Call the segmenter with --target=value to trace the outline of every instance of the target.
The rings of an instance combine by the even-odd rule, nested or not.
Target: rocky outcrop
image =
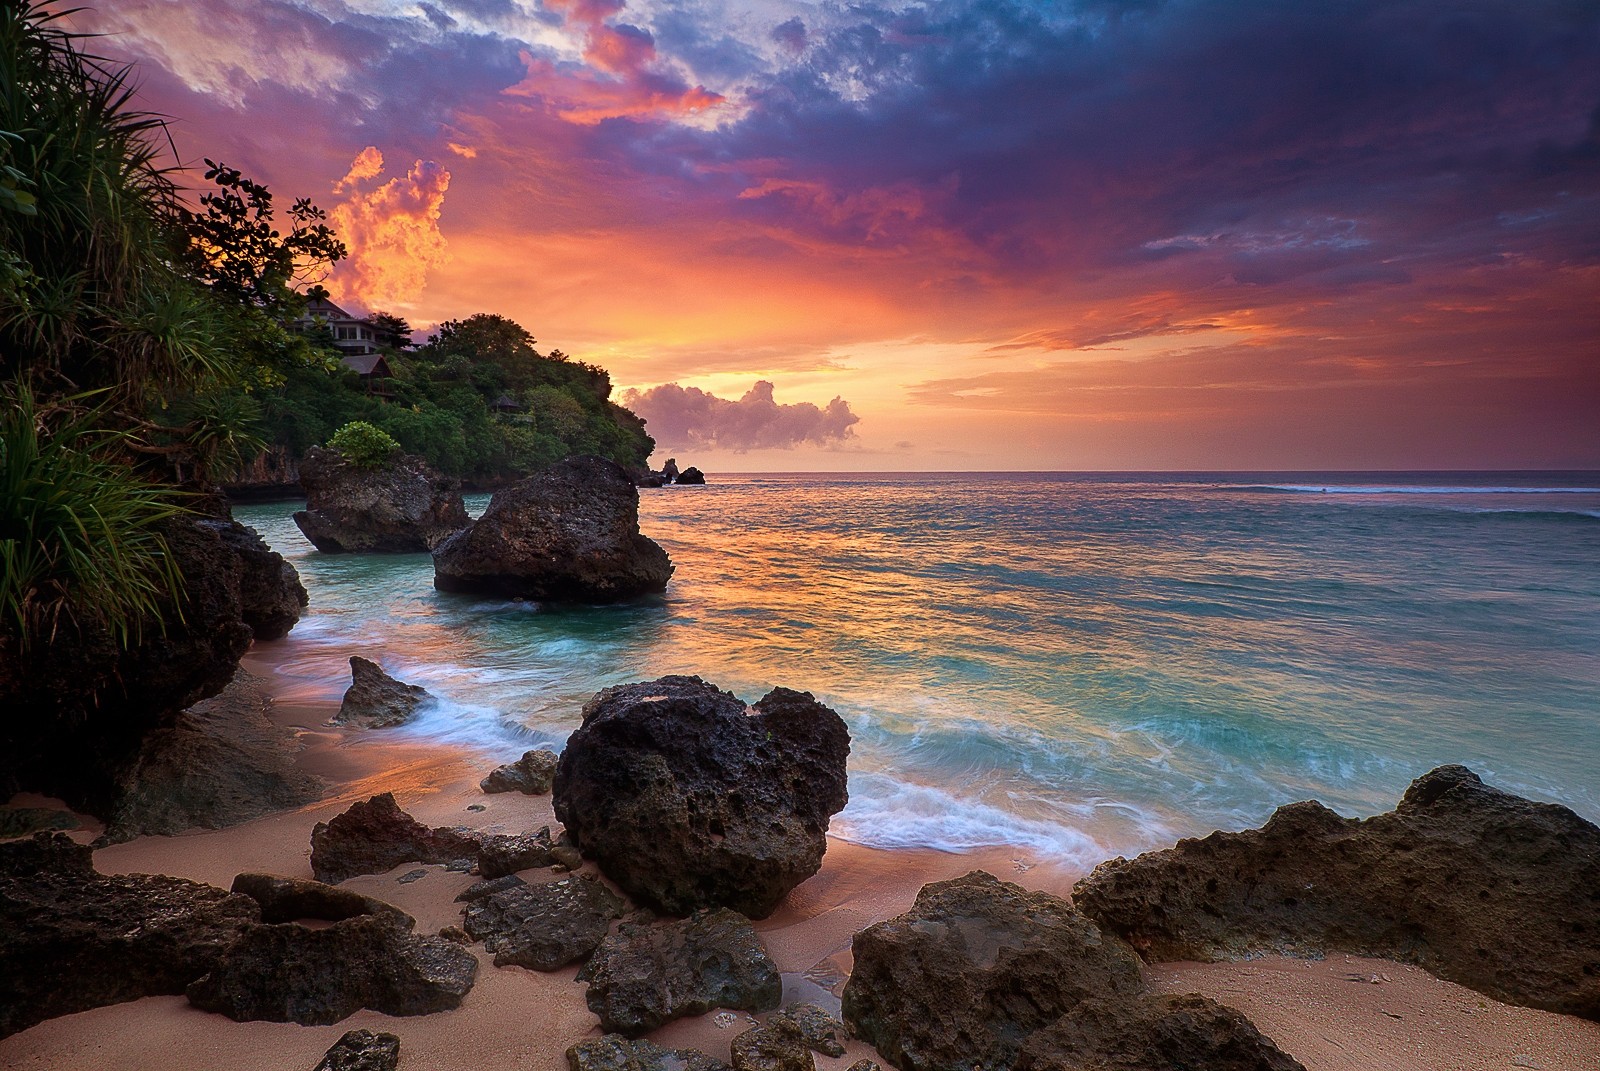
[[[704,485],[706,481],[703,472],[696,467],[690,466],[682,471],[678,476],[675,482],[682,485]]]
[[[575,843],[633,898],[673,915],[720,904],[756,918],[768,916],[790,889],[821,868],[830,817],[845,805],[849,733],[839,716],[806,693],[777,688],[752,707],[697,677],[670,677],[603,690],[584,707],[582,725],[570,738],[560,759],[554,786],[554,811]]]
[[[1235,1012],[1213,1005],[1169,1004],[1144,992],[1138,957],[1124,941],[1104,933],[1063,899],[1044,892],[1030,892],[979,871],[958,879],[925,886],[908,913],[864,929],[853,940],[854,967],[843,994],[843,1017],[852,1030],[903,1071],[1007,1071],[1012,1068],[1191,1067],[1303,1071]],[[1172,1060],[1145,1065],[1114,1062],[1120,1052],[1174,1053]],[[1242,1062],[1212,1063],[1191,1056],[1213,1052],[1237,1054]]]
[[[416,936],[385,915],[359,915],[316,930],[293,923],[252,925],[225,951],[211,971],[188,986],[188,999],[196,1006],[241,1021],[295,1022],[304,1025],[333,1024],[364,1008],[396,1016],[422,1015],[455,1008],[474,984],[478,963],[473,954],[455,942],[437,936]]]
[[[307,508],[292,515],[296,524],[318,550],[325,553],[400,553],[429,551],[471,522],[463,506],[459,482],[433,471],[419,456],[403,455],[373,471],[355,466],[337,452],[313,447],[299,464],[299,477],[307,496]]]
[[[1313,801],[1281,807],[1261,829],[1182,841],[1173,849],[1103,863],[1074,890],[1075,902],[1106,929],[1125,935],[1147,958],[1217,960],[1263,953],[1316,956],[1336,951],[1408,961],[1500,1000],[1600,1020],[1600,829],[1564,807],[1527,801],[1487,786],[1465,767],[1446,765],[1414,781],[1395,810],[1366,820],[1346,819]]]
[[[360,656],[351,656],[352,684],[343,695],[340,710],[333,720],[337,724],[367,728],[386,728],[402,724],[409,720],[423,703],[433,698],[424,688],[394,679],[375,663]]]
[[[516,791],[530,795],[543,795],[551,791],[558,760],[558,756],[552,751],[540,749],[525,752],[516,762],[500,766],[480,781],[481,790],[489,794]]]
[[[259,873],[242,873],[235,878],[230,891],[253,899],[260,909],[262,923],[275,924],[308,919],[334,922],[365,915],[387,918],[401,929],[412,930],[416,922],[409,914],[383,901],[313,880],[289,878]]]
[[[428,828],[400,809],[391,792],[352,805],[347,811],[313,828],[311,862],[314,876],[321,882],[337,883],[360,874],[383,873],[405,862],[444,863],[477,858],[481,836],[468,829]]]
[[[569,1048],[566,1053],[569,1071],[729,1071],[728,1065],[696,1049],[668,1049],[645,1040],[630,1040],[617,1034],[607,1034],[600,1037],[582,1040]]]
[[[767,1025],[755,1027],[736,1036],[730,1046],[731,1060],[736,1071],[815,1071],[815,1061],[795,1021],[774,1017]]]
[[[578,977],[589,982],[586,1001],[605,1029],[634,1038],[677,1018],[721,1008],[760,1011],[776,1008],[781,998],[782,978],[747,918],[727,909],[697,912],[686,920],[654,924],[626,922],[601,944]]]
[[[220,829],[322,799],[328,783],[294,765],[298,747],[293,733],[275,725],[269,715],[272,700],[264,679],[240,669],[223,692],[179,714],[172,724],[147,734],[133,763],[117,777],[118,794],[107,823],[106,841],[117,842],[143,835],[171,835],[193,828]]]
[[[845,1054],[844,1041],[847,1032],[844,1023],[815,1004],[807,1003],[793,1003],[769,1018],[768,1026],[781,1026],[787,1029],[791,1026],[808,1048],[831,1057],[839,1057]]]
[[[471,900],[464,911],[464,928],[474,939],[482,941],[498,966],[521,966],[548,972],[587,959],[605,937],[611,920],[622,916],[625,903],[596,879],[570,877],[542,884],[517,883]]]
[[[606,459],[574,456],[495,494],[481,519],[434,549],[435,586],[443,591],[548,601],[597,603],[614,602],[664,590],[673,570],[664,549],[638,531],[638,493],[624,470]]]
[[[369,1030],[347,1031],[327,1052],[313,1071],[397,1071],[400,1051],[400,1040],[395,1034],[374,1032]]]
[[[0,844],[0,1036],[8,1035],[45,1019],[151,995],[182,993],[190,982],[213,969],[227,949],[259,916],[254,901],[208,885],[171,877],[143,875],[104,876],[94,871],[91,850],[60,834],[38,834],[29,839]]]
[[[518,835],[504,834],[485,835],[480,839],[477,855],[477,870],[484,879],[492,879],[508,876],[527,869],[550,866],[553,861],[553,845],[547,826],[534,833]]]
[[[236,556],[239,564],[239,588],[242,617],[256,641],[269,641],[284,637],[299,620],[310,599],[295,568],[269,547],[255,530],[232,520],[211,522],[220,537]]]

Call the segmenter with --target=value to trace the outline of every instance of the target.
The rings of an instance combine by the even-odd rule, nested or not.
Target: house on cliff
[[[393,377],[382,349],[396,346],[400,340],[379,321],[355,317],[331,301],[325,294],[314,293],[300,317],[287,325],[293,330],[304,332],[323,326],[329,333],[334,346],[340,351],[344,365],[359,375],[370,393],[384,395],[391,393],[383,381]]]

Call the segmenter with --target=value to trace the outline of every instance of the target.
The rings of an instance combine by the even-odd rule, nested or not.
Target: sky
[[[182,161],[220,160],[269,185],[281,203],[306,195],[324,208],[353,253],[325,284],[350,308],[399,313],[418,326],[490,311],[516,319],[547,348],[604,366],[667,454],[710,471],[1600,468],[1600,5],[1590,0],[1124,0],[939,2],[764,0],[80,0],[97,53],[137,66],[141,106],[168,115]]]

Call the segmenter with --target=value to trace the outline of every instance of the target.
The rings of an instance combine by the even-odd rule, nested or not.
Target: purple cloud
[[[662,448],[698,447],[742,453],[754,449],[789,449],[806,444],[832,446],[854,436],[853,426],[860,421],[847,402],[837,396],[823,408],[809,402],[781,404],[774,400],[774,384],[760,380],[737,401],[720,398],[698,388],[669,383],[644,391],[626,390],[620,401],[646,420],[648,429]]]

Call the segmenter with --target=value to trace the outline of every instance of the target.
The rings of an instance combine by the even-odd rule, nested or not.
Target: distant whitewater
[[[344,655],[362,651],[445,700],[405,732],[510,758],[531,746],[560,746],[597,688],[672,673],[696,673],[752,701],[777,684],[808,690],[843,714],[853,733],[851,801],[833,831],[865,845],[955,850],[1005,844],[1083,864],[1213,830],[1255,825],[1281,803],[1313,796],[1348,814],[1386,809],[1414,776],[1444,762],[1464,762],[1497,786],[1600,815],[1600,474],[975,474],[718,476],[710,486],[642,491],[641,526],[667,548],[678,568],[666,596],[626,607],[558,609],[435,593],[428,556],[318,556],[289,522],[292,503],[237,510],[300,570],[313,603],[283,649],[304,693],[336,699],[349,679]]]

